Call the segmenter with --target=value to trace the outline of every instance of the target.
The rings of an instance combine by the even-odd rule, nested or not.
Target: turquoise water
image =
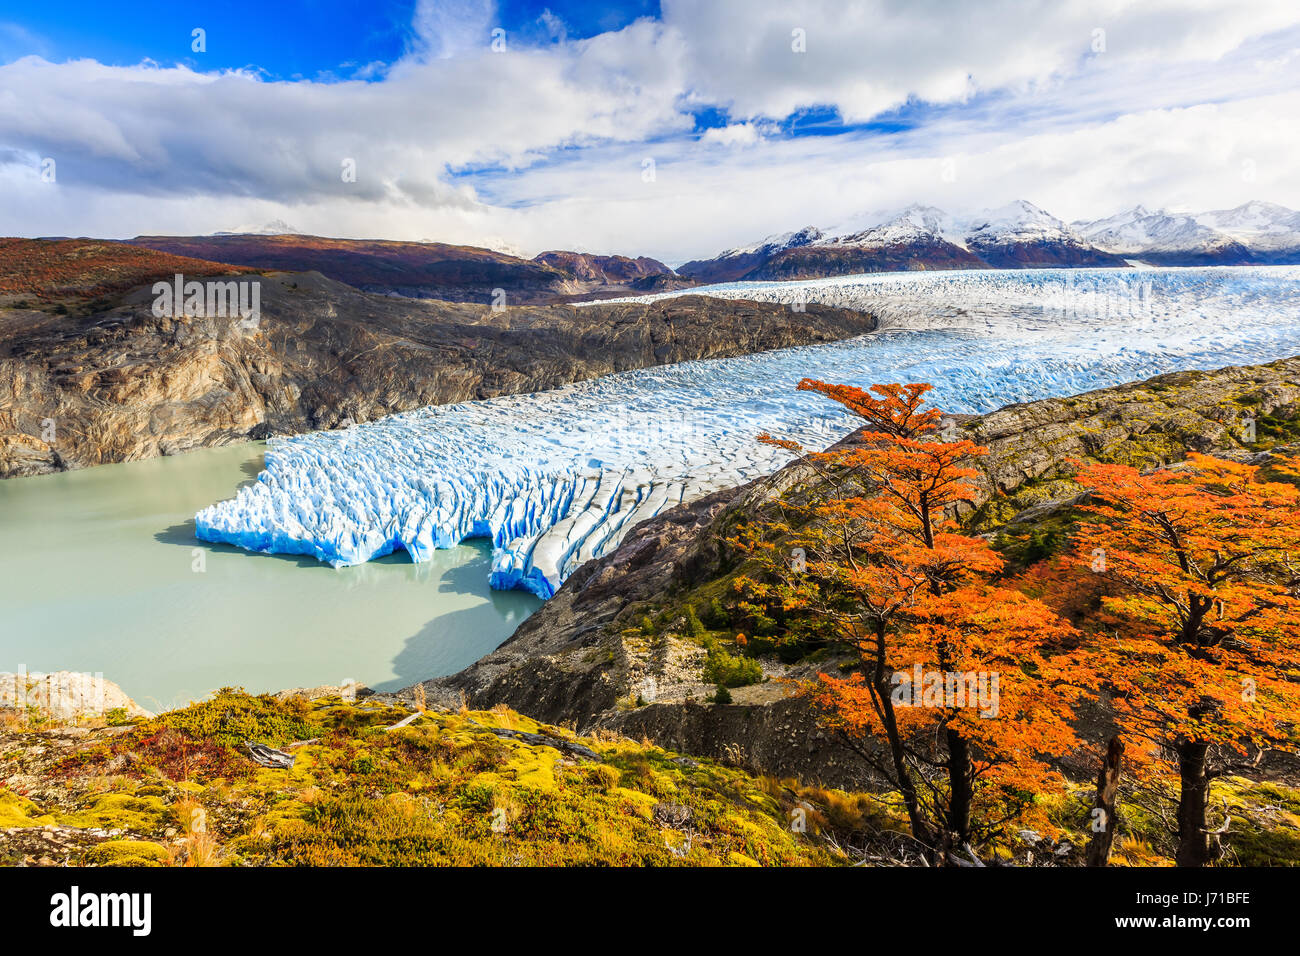
[[[357,567],[335,570],[312,559],[250,554],[234,547],[200,543],[193,537],[193,514],[214,500],[228,497],[262,469],[264,445],[255,443],[61,474],[0,481],[0,672],[70,670],[104,674],[145,707],[156,710],[178,705],[228,684],[257,692],[354,680],[383,690],[461,669],[500,644],[541,602],[529,594],[489,590],[490,545],[478,540],[441,552],[417,566],[403,553]]]

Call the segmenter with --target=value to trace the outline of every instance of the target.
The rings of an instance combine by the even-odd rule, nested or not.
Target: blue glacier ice
[[[1300,266],[1140,270],[1048,270],[878,274],[801,282],[725,284],[678,293],[799,303],[817,302],[870,310],[882,319],[880,331],[844,342],[621,373],[540,393],[422,409],[340,431],[313,433],[272,442],[258,481],[196,515],[197,536],[257,551],[309,555],[338,567],[358,564],[403,548],[416,562],[472,536],[490,536],[496,552],[490,582],[495,589],[524,588],[546,599],[583,562],[611,551],[633,525],[681,502],[769,473],[787,461],[789,455],[753,440],[765,430],[821,448],[850,431],[854,421],[818,396],[793,390],[803,376],[866,386],[879,381],[933,381],[937,403],[954,412],[983,412],[1014,402],[1083,391],[1175,370],[1260,362],[1300,353]]]

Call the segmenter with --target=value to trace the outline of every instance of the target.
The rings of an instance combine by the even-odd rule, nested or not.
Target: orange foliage
[[[1094,503],[1083,507],[1095,517],[1076,536],[1075,553],[1079,574],[1101,577],[1111,593],[1101,596],[1103,636],[1090,646],[1095,666],[1114,688],[1119,718],[1126,731],[1143,741],[1136,755],[1149,760],[1168,747],[1177,757],[1181,777],[1179,863],[1205,863],[1205,800],[1210,779],[1231,768],[1226,758],[1293,743],[1300,710],[1300,489],[1291,484],[1264,480],[1256,467],[1193,454],[1185,467],[1144,475],[1124,465],[1092,465],[1079,471],[1078,480],[1092,489]]]
[[[985,540],[962,533],[955,507],[974,498],[972,461],[987,451],[969,441],[937,441],[938,410],[923,407],[927,385],[878,385],[866,390],[806,380],[798,387],[825,395],[862,416],[866,427],[849,442],[803,457],[812,477],[781,495],[775,517],[742,532],[734,542],[758,560],[765,573],[738,581],[753,610],[780,622],[791,639],[853,647],[859,656],[858,671],[848,678],[824,674],[804,690],[846,742],[899,788],[915,835],[938,860],[1014,821],[1044,826],[1027,798],[1059,783],[1049,761],[1076,749],[1072,706],[1106,685],[1139,775],[1156,774],[1165,753],[1179,765],[1178,863],[1199,866],[1210,859],[1207,817],[1209,782],[1269,748],[1294,745],[1300,713],[1300,487],[1264,477],[1259,468],[1194,454],[1182,466],[1145,475],[1125,466],[1096,464],[1080,469],[1077,479],[1092,491],[1068,557],[1037,565],[1014,582],[999,582],[1004,563]],[[996,715],[953,699],[945,684],[924,679],[918,701],[897,692],[930,675],[997,674]],[[802,453],[800,446],[764,435],[763,440]],[[1293,479],[1300,471],[1283,465],[1278,469]]]
[[[1003,562],[986,540],[961,533],[952,506],[973,499],[975,470],[964,464],[987,450],[967,440],[944,442],[933,437],[941,415],[936,408],[921,409],[929,385],[876,385],[869,391],[805,380],[799,388],[820,392],[863,416],[868,428],[851,444],[806,456],[820,480],[782,498],[783,520],[766,522],[738,542],[763,562],[767,575],[741,583],[751,598],[780,606],[808,636],[847,644],[858,651],[861,671],[846,679],[824,674],[807,691],[826,718],[861,754],[899,787],[917,839],[936,849],[980,842],[1014,819],[1025,823],[1033,811],[1025,796],[1060,783],[1045,757],[1073,749],[1077,742],[1070,727],[1073,674],[1062,670],[1057,652],[1076,632],[1040,601],[992,583]],[[980,686],[979,702],[955,692]],[[781,549],[796,548],[802,560],[791,564]]]
[[[1130,725],[1159,742],[1178,736],[1208,739],[1238,752],[1251,743],[1260,747],[1283,734],[1283,725],[1300,717],[1300,605],[1300,490],[1290,484],[1259,481],[1257,468],[1193,454],[1190,468],[1144,475],[1124,466],[1094,465],[1080,472],[1078,479],[1092,489],[1097,502],[1084,508],[1098,518],[1083,528],[1075,541],[1079,564],[1117,587],[1120,594],[1101,600],[1116,637],[1106,650],[1125,665],[1111,676],[1122,693],[1120,703]]]

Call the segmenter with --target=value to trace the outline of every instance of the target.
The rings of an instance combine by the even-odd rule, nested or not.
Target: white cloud
[[[707,129],[701,136],[701,143],[735,147],[740,146],[751,146],[758,142],[762,135],[758,124],[748,122]]]
[[[1236,49],[1246,39],[1297,24],[1300,14],[1293,0],[1264,0],[1248,3],[1175,0],[1107,0],[1085,3],[1054,0],[996,0],[986,3],[955,3],[950,0],[810,0],[792,3],[756,3],[751,0],[664,0],[664,22],[683,37],[695,91],[706,101],[729,104],[740,116],[781,118],[800,108],[834,103],[848,120],[863,121],[915,98],[932,102],[962,101],[981,90],[1034,86],[1076,68],[1081,60],[1095,56],[1118,63],[1155,58],[1165,63],[1188,60],[1213,61]],[[805,53],[794,52],[792,30],[804,30]],[[1104,30],[1104,52],[1094,54],[1095,30]]]
[[[1109,213],[1129,203],[1215,208],[1257,197],[1300,206],[1292,158],[1300,147],[1298,96],[1300,12],[1292,2],[995,2],[981,5],[889,0],[851,3],[664,2],[662,22],[646,20],[585,40],[566,39],[562,25],[551,22],[546,46],[489,50],[497,13],[488,0],[419,4],[410,54],[366,82],[270,82],[248,72],[197,73],[183,67],[111,67],[87,60],[54,64],[33,56],[0,66],[0,233],[126,236],[148,232],[210,232],[279,218],[321,234],[516,244],[527,251],[564,247],[643,254],[677,262],[809,222],[829,226],[860,212],[920,200],[960,210],[1026,197],[1066,219]],[[868,129],[827,136],[788,136],[790,113],[808,106],[834,106],[847,120],[864,121],[905,103],[913,128],[887,135]],[[693,109],[724,109],[732,121],[698,134]],[[41,183],[37,167],[44,156],[58,160],[58,183]],[[807,53],[790,49],[795,28],[806,30]],[[356,160],[357,182],[342,182],[343,160]],[[657,163],[653,183],[640,175],[647,156]],[[1094,29],[1105,29],[1104,52],[1093,52]]]

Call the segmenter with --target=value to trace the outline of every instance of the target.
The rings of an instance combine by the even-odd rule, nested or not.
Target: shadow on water
[[[173,525],[154,534],[154,540],[162,544],[183,547],[187,549],[200,548],[210,553],[223,554],[255,554],[235,545],[203,541],[196,537],[196,524],[193,518],[181,523]],[[260,557],[290,562],[299,568],[320,567],[330,568],[312,556],[271,553],[255,553]]]
[[[442,593],[467,594],[476,594],[483,591],[491,571],[492,551],[485,539],[466,539],[459,547],[473,548],[478,553],[473,559],[465,563],[447,568],[441,572],[437,590]],[[493,597],[503,592],[491,591]],[[405,551],[395,553],[405,557]]]
[[[392,659],[391,668],[396,677],[373,686],[376,691],[394,691],[420,681],[454,673],[468,666],[504,643],[524,621],[542,605],[542,600],[529,593],[518,590],[487,590],[485,603],[439,615],[429,620],[414,634],[405,640],[402,650]],[[491,567],[491,546],[482,539],[465,543],[480,549],[479,557],[466,563],[444,570],[438,583],[438,590],[444,593],[483,594]]]
[[[463,564],[443,568],[435,561],[416,564],[404,548],[352,567],[335,569],[311,556],[268,552],[254,552],[232,544],[208,542],[197,538],[195,519],[189,519],[156,532],[153,536],[158,543],[191,549],[201,548],[211,553],[241,554],[290,562],[299,567],[314,567],[347,572],[351,583],[360,583],[368,577],[368,570],[374,566],[385,567],[396,565],[412,566],[418,578],[438,577],[437,590],[442,593],[477,594],[484,589],[491,570],[492,550],[489,538],[468,538],[457,547],[472,548],[479,552],[475,558]],[[493,591],[488,592],[494,604],[511,607],[511,598],[500,596],[522,593]]]
[[[196,524],[193,518],[178,524],[173,525],[154,534],[154,539],[158,543],[192,548],[199,547],[214,553],[239,553],[245,550],[232,545],[216,544],[199,540],[195,534]],[[265,449],[258,451],[239,465],[239,471],[246,478],[236,484],[232,493],[254,483],[265,467]],[[288,558],[301,566],[320,564],[313,559],[290,555],[274,555],[274,557]]]
[[[338,585],[346,590],[365,589],[379,580],[390,581],[397,565],[405,568],[402,579],[418,585],[422,582],[439,595],[462,595],[479,598],[472,606],[435,615],[406,639],[390,665],[396,677],[371,685],[378,691],[393,691],[429,678],[454,673],[489,653],[510,637],[516,628],[542,604],[541,600],[523,591],[497,591],[487,587],[494,551],[488,538],[467,539],[459,546],[475,552],[468,560],[454,559],[456,563],[437,559],[416,564],[404,548],[354,567],[337,570],[311,556],[252,552],[232,544],[207,542],[197,538],[195,520],[191,518],[154,532],[153,539],[160,544],[188,550],[199,548],[213,554],[241,555],[287,563],[302,569],[312,568],[339,575]],[[244,478],[239,487],[253,483],[264,468],[264,455],[259,454],[239,465]],[[442,602],[430,595],[431,608]]]
[[[259,454],[240,465],[240,471],[251,480],[255,481],[258,475],[264,470],[265,464],[265,454]],[[252,482],[241,482],[238,487],[242,487]]]
[[[494,598],[490,603],[441,615],[429,621],[416,633],[407,639],[403,648],[391,661],[394,678],[375,684],[373,689],[382,692],[392,692],[421,681],[458,672],[499,647],[542,604],[539,600],[518,592],[494,592]],[[496,600],[496,594],[501,594],[504,599]],[[509,598],[514,595],[513,607]]]

